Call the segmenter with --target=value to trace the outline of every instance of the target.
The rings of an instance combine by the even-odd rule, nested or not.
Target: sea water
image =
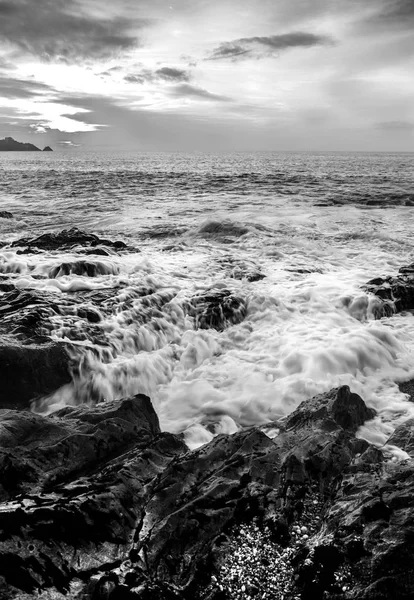
[[[373,277],[396,274],[399,268],[414,261],[414,154],[282,153],[185,154],[56,152],[52,153],[0,153],[0,209],[12,212],[14,219],[0,219],[0,273],[7,273],[17,288],[48,290],[58,302],[80,291],[112,288],[115,310],[102,316],[103,344],[90,339],[74,340],[73,332],[59,316],[52,317],[49,332],[54,339],[71,341],[73,357],[77,367],[73,382],[33,405],[33,410],[49,412],[66,404],[101,401],[144,393],[151,397],[164,430],[184,434],[188,444],[194,448],[221,432],[236,432],[240,427],[269,422],[285,416],[307,398],[345,383],[377,411],[377,417],[359,431],[361,436],[382,446],[397,425],[414,414],[414,406],[397,385],[414,377],[414,316],[409,312],[375,320],[375,298],[364,291],[363,285]],[[76,260],[74,252],[53,251],[19,255],[9,244],[17,239],[73,226],[135,246],[138,251],[97,257],[101,266],[96,277],[60,274],[50,277],[64,260]],[[222,330],[199,329],[182,307],[196,293],[226,289],[247,301],[247,318]],[[145,308],[139,298],[126,306],[125,300],[139,287],[150,287],[156,311],[145,323],[138,317]],[[250,282],[242,273],[258,271],[264,278]]]

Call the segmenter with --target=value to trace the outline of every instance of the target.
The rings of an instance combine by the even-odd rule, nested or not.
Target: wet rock
[[[107,591],[121,591],[125,579],[134,585],[136,578],[131,577],[131,565],[140,574],[139,559],[131,550],[144,513],[149,491],[148,487],[174,458],[185,450],[183,442],[175,436],[159,433],[158,420],[147,397],[138,396],[129,400],[105,405],[90,412],[84,407],[58,412],[44,429],[41,424],[14,435],[10,443],[6,432],[5,465],[23,475],[19,480],[19,488],[28,486],[30,477],[35,480],[32,485],[36,492],[15,498],[1,505],[0,576],[5,580],[11,598],[16,588],[32,595],[38,589],[53,589],[58,593],[67,593],[70,584],[81,576],[86,583],[85,598],[107,596],[93,595],[94,586],[97,594]],[[18,454],[18,447],[31,441],[30,456]],[[93,577],[100,570],[103,578],[97,588],[93,583]],[[28,476],[21,464],[27,458],[30,469]],[[10,453],[18,463],[10,465]],[[42,429],[46,434],[39,440]]]
[[[144,445],[152,440],[160,432],[158,419],[150,401],[146,396],[138,395],[130,399],[101,404],[93,407],[82,405],[78,407],[66,407],[47,417],[27,412],[0,410],[0,497],[2,501],[9,500],[22,493],[39,493],[63,482],[91,473],[97,464],[103,464],[107,461],[139,444]],[[85,482],[79,489],[89,485]]]
[[[199,234],[203,237],[217,239],[225,238],[229,236],[238,238],[245,234],[249,232],[249,230],[246,226],[229,221],[209,221],[200,227]]]
[[[414,309],[414,263],[407,266],[401,267],[398,275],[394,276],[378,277],[367,282],[365,289],[369,292],[375,295],[382,300],[382,304],[384,308],[384,314],[379,310],[378,318],[385,316],[389,316],[391,306],[394,312],[399,312]]]
[[[8,211],[0,211],[0,218],[6,219],[10,219],[14,218],[12,213]]]
[[[408,419],[408,420],[396,428],[396,429],[389,439],[388,444],[397,446],[406,452],[414,458],[414,419]]]
[[[70,366],[70,359],[67,349],[66,344],[47,340],[24,344],[11,337],[0,335],[0,408],[29,408],[31,400],[51,393],[71,381]]]
[[[94,261],[96,262],[80,260],[69,262],[64,262],[52,268],[49,273],[49,278],[55,278],[70,275],[77,275],[91,277],[95,277],[101,275],[115,275],[119,274],[119,268],[116,264]]]
[[[411,598],[414,592],[414,579],[407,577],[414,559],[414,530],[411,517],[414,506],[414,468],[411,463],[388,463],[381,451],[355,436],[359,426],[375,414],[345,385],[303,403],[290,416],[275,425],[281,432],[271,440],[260,428],[252,427],[230,435],[221,434],[197,450],[189,451],[180,437],[161,432],[150,401],[143,396],[93,407],[68,407],[49,417],[9,411],[0,411],[0,477],[4,502],[0,506],[0,583],[10,598],[46,589],[57,599],[76,587],[79,599],[113,598],[202,600],[222,598],[232,600],[248,593],[269,600],[280,597],[315,600],[396,598]]]
[[[52,325],[50,319],[61,313],[62,307],[61,303],[57,302],[56,295],[42,290],[27,290],[13,289],[1,296],[0,303],[0,333],[14,336],[25,343],[30,342],[45,341],[44,338],[51,329]]]
[[[129,247],[124,242],[101,239],[95,234],[91,234],[74,227],[70,229],[52,233],[46,233],[34,238],[23,238],[12,243],[11,247],[27,247],[27,251],[31,253],[34,249],[45,250],[68,250],[78,246],[85,247],[106,246],[118,250],[133,250]]]
[[[193,297],[186,306],[189,315],[195,318],[195,327],[203,329],[215,329],[220,330],[224,329],[230,325],[240,323],[246,317],[247,311],[247,306],[246,301],[229,290],[213,290]]]
[[[256,265],[251,261],[244,261],[231,256],[226,256],[217,261],[218,265],[224,270],[224,274],[226,277],[238,280],[246,280],[249,282],[253,282],[261,280],[266,277],[265,276],[258,265]]]

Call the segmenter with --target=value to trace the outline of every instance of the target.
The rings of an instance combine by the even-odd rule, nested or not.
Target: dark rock
[[[14,218],[12,213],[8,211],[0,211],[0,218],[6,219],[10,219]]]
[[[75,228],[69,229],[54,233],[46,233],[34,238],[24,238],[16,241],[11,244],[12,247],[20,247],[27,246],[31,253],[33,248],[43,250],[68,250],[78,246],[86,247],[107,246],[116,250],[132,250],[123,241],[112,241],[100,238],[94,234],[91,234]]]
[[[199,234],[203,237],[209,238],[218,239],[224,238],[228,236],[237,238],[242,236],[249,232],[249,230],[246,226],[235,223],[231,221],[225,221],[210,221],[201,226],[199,230]]]
[[[49,146],[47,146],[43,148],[43,151],[51,152],[54,150]]]
[[[10,137],[7,137],[0,141],[0,151],[40,151],[40,149],[34,145],[30,143],[22,143],[17,141]]]
[[[333,389],[327,393],[318,395],[309,400],[302,402],[296,410],[288,416],[284,424],[287,430],[293,427],[312,427],[316,422],[321,422],[323,428],[335,430],[338,426],[353,433],[366,421],[372,419],[375,415],[375,411],[367,407],[361,397],[356,394],[351,392],[348,386],[341,386],[343,387]]]
[[[401,383],[398,384],[399,390],[403,393],[407,394],[409,397],[409,399],[412,403],[414,400],[414,380],[409,380],[409,381]]]
[[[49,394],[65,384],[71,382],[70,367],[70,360],[65,344],[46,340],[42,342],[25,344],[18,343],[15,339],[0,335],[0,408],[29,408],[32,399]]]
[[[11,499],[21,493],[38,493],[57,484],[92,472],[95,467],[134,447],[138,444],[143,445],[151,441],[160,432],[158,419],[149,399],[141,394],[130,399],[97,405],[92,408],[82,405],[78,407],[67,407],[55,412],[50,418],[28,412],[19,412],[12,410],[0,410],[0,496],[3,501]],[[89,485],[80,483],[79,492]]]
[[[237,296],[232,292],[228,290],[213,290],[193,297],[188,303],[186,307],[189,315],[195,318],[195,328],[207,329],[211,328],[221,330],[232,324],[237,324],[244,320],[247,313],[247,306],[246,301],[242,298]]]
[[[409,463],[384,463],[382,453],[354,435],[360,425],[375,414],[346,385],[305,402],[279,425],[280,434],[272,440],[256,426],[230,435],[220,435],[201,448],[189,452],[180,437],[160,432],[157,418],[148,398],[142,396],[93,407],[68,407],[48,417],[13,411],[0,411],[0,479],[4,501],[0,508],[0,590],[11,598],[48,589],[51,597],[62,598],[76,581],[79,599],[113,598],[175,600],[214,600],[233,597],[227,588],[219,589],[221,566],[231,548],[228,536],[245,522],[270,526],[272,543],[280,550],[290,547],[290,565],[289,596],[312,600],[399,598],[408,599],[414,594],[414,577],[408,577],[414,558],[414,467]],[[248,594],[268,593],[267,598],[282,597],[285,588],[264,591],[256,578],[249,583]],[[292,526],[307,519],[309,535],[293,544]],[[267,569],[278,569],[277,564],[268,564]]]
[[[119,266],[112,264],[108,264],[96,261],[96,262],[80,260],[70,262],[65,262],[53,267],[49,273],[49,278],[55,278],[68,275],[76,275],[94,277],[101,275],[114,275],[119,274]]]
[[[376,277],[366,283],[365,290],[375,295],[382,301],[383,311],[378,308],[376,317],[388,316],[394,312],[399,312],[414,309],[414,263],[407,266],[401,267],[397,276]]]
[[[394,445],[400,448],[406,452],[414,458],[414,419],[408,419],[408,420],[396,428],[396,429],[389,439],[388,442],[389,444]]]

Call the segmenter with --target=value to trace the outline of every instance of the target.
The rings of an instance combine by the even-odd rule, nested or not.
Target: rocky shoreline
[[[0,599],[156,600],[362,600],[411,599],[414,595],[414,449],[412,420],[399,425],[383,448],[374,447],[357,435],[360,427],[376,416],[363,399],[344,385],[305,401],[286,418],[261,426],[243,428],[233,435],[221,434],[195,451],[187,448],[183,436],[162,432],[150,398],[140,395],[107,403],[96,397],[91,405],[67,406],[47,416],[29,412],[33,401],[76,379],[78,366],[73,361],[73,344],[89,339],[104,353],[106,341],[102,318],[119,310],[113,298],[121,293],[124,312],[141,325],[151,322],[171,299],[168,293],[144,287],[131,291],[124,287],[70,292],[60,304],[45,290],[18,290],[6,272],[0,279],[0,457]],[[52,280],[71,273],[88,277],[114,271],[110,256],[137,251],[121,242],[101,239],[76,229],[16,241],[13,246],[20,255],[65,250],[77,255],[72,261],[57,258],[48,275]],[[182,312],[194,320],[194,327],[221,330],[244,320],[247,311],[246,300],[227,289],[197,293],[182,305]],[[372,280],[366,285],[378,318],[413,308],[414,269],[404,266],[398,276]],[[265,276],[252,265],[226,263],[236,277],[254,282]],[[66,341],[59,342],[50,338],[52,319],[59,319],[66,329]],[[413,388],[409,381],[400,388],[410,396]]]
[[[410,574],[414,553],[414,475],[412,425],[399,427],[388,442],[406,451],[409,458],[401,462],[355,435],[359,426],[375,415],[362,400],[345,386],[303,402],[285,421],[271,424],[280,432],[271,439],[268,427],[252,427],[232,435],[220,435],[198,450],[190,451],[179,436],[161,432],[151,401],[144,396],[88,407],[67,407],[46,418],[26,411],[1,410],[0,415],[0,496],[0,598],[165,599],[231,600],[236,598],[337,599],[412,598],[414,582]]]

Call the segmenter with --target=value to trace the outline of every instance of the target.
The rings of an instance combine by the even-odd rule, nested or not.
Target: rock
[[[231,221],[223,220],[225,221],[209,221],[200,227],[198,233],[203,237],[210,239],[219,239],[226,238],[228,236],[237,238],[251,231],[246,226],[235,223]]]
[[[5,580],[11,598],[19,590],[32,595],[37,589],[54,588],[58,594],[67,592],[72,581],[82,573],[90,589],[94,587],[92,576],[99,570],[106,573],[105,580],[115,582],[109,589],[119,589],[125,579],[134,585],[134,578],[129,575],[133,562],[139,575],[137,559],[131,549],[149,497],[148,485],[157,478],[171,460],[185,450],[183,442],[175,436],[159,433],[158,420],[147,397],[138,396],[129,400],[106,404],[91,410],[85,407],[64,409],[42,423],[41,418],[25,413],[15,413],[3,410],[2,418],[6,420],[6,434],[0,471],[7,476],[7,482],[15,482],[17,489],[10,489],[10,483],[4,493],[11,496],[31,486],[32,492],[3,503],[0,512],[0,526],[2,533],[0,544],[0,576]],[[123,561],[129,564],[122,579],[113,569]],[[13,423],[13,433],[9,433],[11,426],[7,419]],[[100,589],[108,590],[101,581]]]
[[[195,318],[195,328],[207,329],[211,328],[221,330],[232,324],[237,324],[244,320],[247,313],[247,306],[246,301],[229,290],[212,290],[193,297],[185,307],[189,315]]]
[[[407,266],[401,267],[398,275],[394,276],[378,277],[368,281],[365,287],[366,290],[381,299],[384,310],[378,312],[377,318],[384,316],[389,316],[391,307],[393,312],[399,312],[414,309],[414,263]]]
[[[44,340],[37,343],[20,343],[15,339],[0,334],[0,408],[22,408],[29,409],[30,401],[40,396],[44,396],[53,392],[65,384],[71,382],[70,365],[70,359],[65,343]]]
[[[246,261],[229,256],[220,258],[217,262],[218,264],[224,271],[225,278],[226,277],[238,280],[246,280],[249,282],[256,282],[266,277],[262,272],[259,266],[250,261]]]
[[[47,146],[43,148],[43,151],[51,152],[54,150],[49,146]]]
[[[234,597],[221,568],[239,561],[233,532],[244,531],[242,555],[271,574],[264,589],[255,571],[241,583],[240,590],[269,600],[280,596],[312,600],[410,598],[414,595],[414,579],[407,577],[414,559],[414,530],[412,522],[414,503],[414,468],[411,463],[385,463],[383,453],[355,435],[359,426],[375,414],[345,385],[302,403],[290,416],[276,424],[281,433],[271,440],[260,428],[252,427],[230,435],[221,434],[197,450],[189,451],[179,436],[160,432],[158,421],[149,399],[142,396],[95,406],[68,407],[48,417],[13,411],[0,411],[0,478],[3,501],[0,508],[0,593],[9,598],[22,598],[42,592],[59,599],[74,593],[83,600],[104,598],[202,600]],[[270,529],[258,555],[256,542],[265,526]]]
[[[121,241],[112,241],[100,238],[94,234],[91,234],[75,228],[53,233],[46,233],[34,238],[23,238],[12,243],[11,247],[21,247],[26,246],[31,253],[33,249],[48,250],[69,250],[77,246],[87,247],[88,248],[98,246],[107,246],[116,250],[133,250]]]
[[[95,262],[82,260],[77,260],[70,262],[64,262],[52,268],[49,273],[49,278],[55,278],[70,275],[76,275],[94,277],[101,275],[115,275],[119,274],[119,267],[115,264],[96,261]]]
[[[387,442],[388,444],[397,446],[406,452],[414,458],[414,419],[409,419],[399,426],[398,426]]]
[[[0,141],[0,151],[40,151],[39,148],[30,143],[22,143],[15,140],[11,137],[6,137]]]
[[[348,386],[341,386],[343,387],[333,389],[326,393],[318,395],[301,403],[297,409],[287,417],[284,424],[287,430],[299,427],[304,428],[313,427],[315,423],[322,422],[322,427],[335,430],[338,426],[353,433],[366,421],[372,419],[375,415],[375,411],[367,407],[361,397],[356,394],[351,392]]]
[[[92,407],[83,406],[62,408],[50,417],[46,417],[28,412],[19,412],[12,410],[0,410],[0,477],[1,501],[9,500],[22,493],[37,493],[75,477],[79,477],[90,472],[97,463],[102,464],[118,455],[122,454],[138,444],[144,445],[152,440],[160,432],[158,419],[150,401],[146,396],[138,395],[130,399],[110,402]]]
[[[6,219],[10,219],[14,218],[12,213],[8,211],[0,211],[0,218]]]

